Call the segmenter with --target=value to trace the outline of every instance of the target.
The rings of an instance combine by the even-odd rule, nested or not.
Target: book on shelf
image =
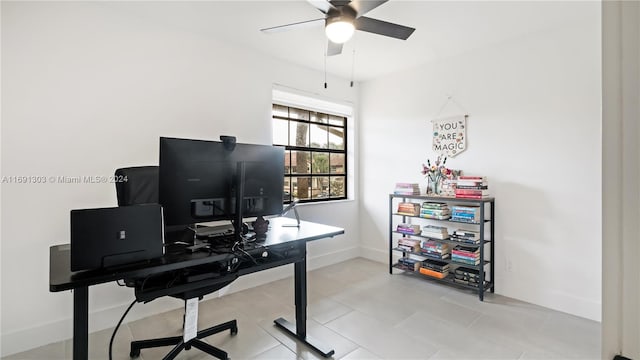
[[[398,240],[398,247],[404,250],[410,251],[413,252],[420,252],[421,247],[421,243],[420,240],[407,238],[401,238],[399,239]]]
[[[397,213],[402,215],[415,216],[419,216],[420,212],[420,204],[408,202],[402,202],[398,204],[398,206]]]
[[[424,209],[444,209],[448,208],[448,204],[447,203],[437,202],[423,202],[422,207]]]
[[[431,259],[427,259],[422,262],[422,267],[432,270],[441,272],[448,271],[449,271],[450,267],[450,264],[445,262],[440,261]]]
[[[467,186],[488,186],[488,183],[486,182],[481,181],[477,180],[458,180],[456,186],[457,189],[459,185],[460,186],[464,187]]]
[[[448,259],[450,258],[450,254],[448,253],[445,254],[441,253],[424,251],[424,248],[423,251],[421,253],[422,256],[432,259],[437,260],[443,260]]]
[[[429,219],[444,220],[449,219],[451,215],[451,211],[447,208],[443,209],[428,209],[422,208],[420,212],[420,217]]]
[[[450,257],[451,250],[447,243],[445,244],[434,241],[423,241],[421,246],[420,253],[424,256],[434,259],[439,260],[446,259]]]
[[[477,218],[480,214],[476,214],[468,211],[460,210],[454,210],[451,214],[451,216],[456,217],[473,219]]]
[[[429,276],[434,277],[439,279],[443,279],[444,278],[448,275],[448,271],[444,272],[440,272],[421,267],[419,270],[420,273]]]
[[[449,237],[448,230],[446,227],[442,227],[431,225],[426,225],[422,227],[422,236],[426,237],[430,237],[443,240],[448,238]]]
[[[486,176],[460,176],[458,179],[455,192],[455,197],[465,199],[483,199],[481,198],[489,196],[488,186],[488,182]]]
[[[481,200],[488,197],[490,195],[479,195],[461,194],[456,194],[455,197],[459,199],[470,199]]]
[[[475,230],[457,229],[453,231],[453,235],[463,238],[472,239],[480,239],[480,232]]]
[[[451,260],[455,262],[455,263],[459,263],[469,265],[479,265],[480,261],[479,259],[474,259],[476,260],[461,257],[457,256],[452,256]]]
[[[480,222],[480,207],[476,206],[453,205],[451,209],[451,219],[456,221],[473,222]]]
[[[456,217],[452,216],[450,220],[458,222],[470,223],[471,224],[478,224],[480,220],[476,220],[467,218]]]
[[[486,176],[474,175],[460,175],[459,177],[458,175],[458,180],[474,180],[487,181],[487,177]]]
[[[457,273],[454,273],[454,278],[456,279],[463,280],[475,283],[479,283],[479,279],[478,275],[461,275]]]
[[[451,206],[451,211],[454,212],[458,211],[459,212],[466,212],[479,213],[480,208],[479,206],[471,205],[457,204]]]
[[[396,183],[394,191],[395,196],[396,195],[420,195],[420,191],[419,184],[417,183]]]
[[[419,225],[415,225],[411,224],[402,223],[397,225],[396,231],[404,234],[413,235],[419,235],[421,234],[421,230]]]
[[[455,261],[459,261],[460,260],[471,263],[473,262],[474,263],[477,261],[479,261],[479,257],[476,257],[463,255],[452,253],[451,255],[451,259]]]
[[[446,215],[451,213],[451,211],[449,208],[437,209],[422,208],[421,210],[421,214],[441,215]]]
[[[401,244],[398,244],[397,249],[404,251],[410,252],[414,252],[414,248],[413,247]]]
[[[420,216],[421,218],[437,220],[447,220],[451,218],[451,216],[450,214],[438,215],[421,213]]]
[[[448,228],[444,226],[430,225],[424,225],[422,228],[423,233],[424,231],[432,233],[437,233],[448,234]]]
[[[454,282],[470,286],[474,287],[478,287],[478,284],[476,283],[471,282],[466,280],[454,278]]]
[[[474,269],[470,269],[460,266],[454,270],[454,279],[458,280],[461,282],[468,282],[469,284],[473,284],[477,285],[480,281],[479,276],[479,271]]]
[[[460,245],[456,245],[451,251],[453,255],[470,258],[471,259],[475,259],[479,258],[480,254],[479,249],[478,247],[469,247]]]
[[[420,270],[421,261],[411,258],[407,257],[403,257],[398,260],[398,264],[402,265],[403,266],[412,271],[418,271],[419,268]]]
[[[468,268],[461,266],[460,266],[455,269],[455,274],[457,275],[469,277],[475,277],[479,276],[479,270],[475,269]]]
[[[467,244],[472,244],[476,245],[481,243],[479,238],[475,238],[463,237],[454,234],[450,235],[449,240]]]
[[[471,186],[463,185],[456,185],[456,189],[461,189],[480,190],[488,190],[488,185],[475,185]]]
[[[489,196],[490,194],[488,189],[456,189],[455,192],[456,198],[460,195],[468,195],[485,196]]]
[[[422,251],[432,251],[442,253],[450,253],[451,249],[447,243],[443,243],[436,241],[430,240],[426,240],[421,242],[421,245]]]

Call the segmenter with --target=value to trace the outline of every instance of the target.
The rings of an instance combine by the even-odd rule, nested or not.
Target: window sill
[[[295,206],[297,207],[302,207],[320,205],[338,204],[341,203],[355,202],[355,199],[339,199],[341,200],[336,200],[324,201],[314,202],[299,203]]]

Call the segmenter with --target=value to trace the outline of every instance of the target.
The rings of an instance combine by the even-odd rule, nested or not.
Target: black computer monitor
[[[240,214],[244,217],[252,217],[272,215],[279,215],[283,209],[284,167],[284,149],[280,147],[253,144],[235,143],[235,146],[226,146],[224,142],[160,137],[159,200],[164,209],[165,223],[169,225],[185,225],[218,220],[237,220],[236,200],[240,194],[238,190],[242,190],[242,206]]]

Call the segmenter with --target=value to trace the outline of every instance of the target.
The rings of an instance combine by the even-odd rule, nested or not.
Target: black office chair
[[[123,206],[159,202],[158,190],[159,170],[158,166],[143,166],[117,169],[115,173],[118,206]],[[174,348],[162,359],[167,360],[173,359],[183,350],[189,350],[192,346],[210,355],[223,360],[228,360],[228,353],[201,340],[208,336],[228,330],[235,336],[238,331],[236,319],[229,321],[197,332],[196,338],[190,340],[185,343],[182,336],[177,336],[146,340],[131,341],[131,347],[130,356],[134,358],[139,357],[141,349],[174,345]],[[201,299],[205,295],[221,289],[234,280],[230,280],[217,284],[176,294],[169,295],[181,299],[186,303],[188,299],[197,298]],[[138,297],[138,291],[135,291],[138,301],[148,301],[143,298]]]

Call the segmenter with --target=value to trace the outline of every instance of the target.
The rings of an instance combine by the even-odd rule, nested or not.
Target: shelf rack
[[[389,194],[389,273],[394,275],[394,270],[402,270],[404,274],[413,275],[425,279],[474,290],[478,293],[479,300],[483,301],[485,292],[489,291],[493,293],[495,289],[495,200],[492,196],[479,199],[466,199],[450,197],[417,195],[407,195]],[[412,256],[424,259],[432,259],[422,253],[405,250],[394,246],[394,233],[396,236],[430,240],[451,245],[459,245],[479,248],[480,256],[480,261],[478,265],[473,265],[457,262],[451,259],[433,259],[448,263],[452,265],[478,270],[480,280],[477,286],[454,281],[453,273],[454,269],[450,269],[449,275],[442,279],[424,275],[393,262],[393,252],[400,252],[404,256]],[[447,219],[435,219],[398,213],[393,210],[397,199],[401,202],[417,201],[424,202],[428,201],[435,202],[444,202],[449,204],[474,205],[479,206],[480,216],[478,222],[466,222]],[[395,230],[394,224],[394,217],[402,217],[402,223],[406,223],[410,219],[420,219],[426,224],[432,222],[444,224],[461,224],[477,227],[480,234],[480,244],[465,243],[448,239],[441,239],[420,235],[409,234]]]

